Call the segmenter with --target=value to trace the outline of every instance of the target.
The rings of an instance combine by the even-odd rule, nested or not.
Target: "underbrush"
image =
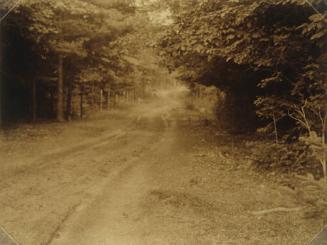
[[[319,179],[323,177],[323,172],[318,160],[315,156],[310,146],[303,142],[299,142],[288,144],[286,143],[276,144],[269,142],[261,142],[252,148],[253,159],[253,163],[256,168],[264,171],[291,174],[305,175],[310,174],[316,179]]]
[[[227,154],[232,157],[233,161],[239,164],[253,167],[260,172],[264,174],[272,175],[279,174],[287,176],[310,176],[310,179],[321,180],[324,176],[322,166],[319,159],[319,155],[315,150],[310,143],[304,140],[300,140],[296,142],[288,143],[285,142],[276,144],[272,140],[268,139],[260,134],[232,134],[228,132],[220,130],[217,131],[217,125],[213,123],[214,126],[207,128],[208,129],[206,140],[207,141],[219,148],[220,151]],[[197,130],[202,131],[205,129],[202,127]]]

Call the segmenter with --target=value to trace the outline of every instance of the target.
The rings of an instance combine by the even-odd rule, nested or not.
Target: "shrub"
[[[291,174],[289,173],[303,174],[310,173],[316,178],[322,178],[322,170],[318,160],[315,158],[314,154],[309,145],[303,142],[297,142],[290,144],[277,144],[267,143],[261,144],[253,149],[254,161],[254,166],[260,170],[277,172]]]

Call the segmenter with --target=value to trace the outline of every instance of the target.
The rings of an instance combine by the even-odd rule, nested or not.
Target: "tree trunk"
[[[95,108],[96,106],[95,100],[96,101],[95,95],[96,97],[95,92],[95,83],[93,80],[92,85],[92,89],[91,90],[92,102],[91,100],[92,106],[92,110],[97,109]]]
[[[55,101],[54,96],[55,90],[54,92],[51,88],[50,93],[50,100],[51,100],[50,104],[50,108],[51,116],[54,117],[55,115],[55,108],[54,110],[55,106]]]
[[[67,120],[70,121],[71,121],[72,113],[72,99],[73,85],[71,80],[68,81],[67,94],[66,108]]]
[[[273,121],[274,127],[275,141],[276,144],[279,144],[279,138],[278,134],[277,121],[274,113],[273,116]]]
[[[32,81],[32,121],[35,122],[37,118],[37,98],[36,85],[36,81],[34,78]]]
[[[110,88],[109,88],[106,95],[106,109],[109,110],[110,108]]]
[[[83,112],[84,114],[83,109],[83,91],[84,93],[83,89],[84,90],[82,86],[80,89],[80,118],[83,119]]]
[[[0,76],[0,130],[2,127],[3,121],[2,117],[4,116],[2,116],[3,112],[3,80],[1,76],[1,73]],[[0,41],[1,43],[1,39]],[[1,46],[0,48],[1,50]],[[1,60],[1,56],[0,58]]]
[[[133,101],[135,105],[136,99],[136,88],[134,88],[133,91]]]
[[[100,100],[99,107],[101,113],[103,109],[103,90],[101,87],[100,92]]]
[[[3,119],[4,101],[3,96],[4,98],[4,90],[3,92],[4,87],[3,83],[4,83],[2,75],[2,72],[0,72],[0,129],[2,128],[3,124]],[[4,67],[2,66],[3,62],[3,56],[2,37],[2,28],[0,28],[0,67]]]
[[[322,135],[321,139],[322,149],[322,164],[324,179],[326,183],[327,181],[327,168],[326,151],[326,138],[325,134],[326,128],[326,124],[325,120],[322,120]]]
[[[61,55],[59,56],[58,69],[58,73],[57,92],[57,120],[61,122],[62,121],[64,121],[64,88],[63,69],[63,56]]]
[[[115,107],[117,107],[118,101],[118,96],[117,92],[115,92],[114,97],[114,101]]]
[[[116,92],[115,97],[115,105],[118,106],[120,102],[120,92]]]
[[[126,92],[126,101],[128,105],[130,102],[130,94],[128,89]]]

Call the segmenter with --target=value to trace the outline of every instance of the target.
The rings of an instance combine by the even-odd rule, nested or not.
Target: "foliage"
[[[85,67],[92,67],[93,70],[98,68],[100,73],[104,68],[114,70],[119,67],[122,60],[119,50],[124,50],[117,40],[133,30],[132,20],[133,13],[121,11],[129,11],[132,7],[132,2],[124,1],[104,7],[97,2],[96,4],[81,0],[65,1],[39,1],[29,0],[21,3],[5,21],[4,27],[8,29],[18,28],[22,38],[32,43],[37,49],[33,50],[44,60],[47,60],[47,65],[59,54],[69,59],[74,59],[76,65],[75,70],[81,70]],[[122,8],[123,4],[126,4],[126,9]],[[109,48],[111,52],[108,52]]]
[[[293,171],[302,172],[307,168],[315,167],[326,172],[325,139],[326,130],[327,98],[327,23],[326,15],[327,7],[325,1],[313,1],[309,2],[300,0],[248,0],[242,1],[222,0],[218,1],[208,0],[199,2],[186,11],[180,11],[175,17],[175,23],[166,30],[158,44],[165,63],[171,70],[177,72],[180,78],[190,82],[197,82],[203,84],[213,84],[225,92],[227,97],[223,106],[228,106],[227,101],[239,101],[226,109],[220,108],[219,118],[226,111],[233,116],[228,119],[224,118],[228,125],[232,125],[235,120],[242,129],[249,118],[244,121],[244,111],[243,107],[246,101],[241,98],[248,98],[255,107],[248,104],[248,108],[254,110],[256,114],[261,120],[256,126],[260,132],[270,133],[274,132],[276,143],[285,142],[280,144],[268,144],[256,148],[256,165],[266,169],[280,169],[284,171]],[[318,146],[310,140],[314,133],[319,141]],[[309,121],[310,127],[306,127],[303,115]],[[238,117],[234,114],[235,108],[239,108]]]
[[[315,108],[315,104],[311,105],[305,104],[299,108],[294,108],[295,112],[293,114],[289,114],[290,117],[294,119],[297,123],[299,127],[305,130],[305,134],[299,138],[300,142],[303,142],[307,144],[317,160],[320,162],[323,173],[326,181],[327,179],[327,172],[326,149],[327,151],[326,142],[326,130],[327,116],[326,109],[318,107],[319,108]]]
[[[290,123],[289,127],[285,124],[290,121],[288,114],[292,109],[294,105],[302,105],[306,99],[316,107],[325,107],[326,91],[326,57],[327,23],[325,17],[316,13],[305,1],[285,0],[274,1],[264,0],[256,1],[252,0],[242,1],[217,1],[209,0],[201,2],[179,15],[174,25],[170,26],[159,45],[162,49],[161,53],[166,59],[166,64],[173,70],[183,71],[180,77],[187,80],[199,82],[205,84],[214,84],[224,90],[235,92],[242,90],[257,96],[255,102],[257,115],[266,121],[267,125],[271,124],[273,116],[286,128],[293,128],[294,123]],[[320,11],[325,11],[327,6],[322,3],[316,8]]]
[[[322,172],[319,163],[314,155],[312,150],[309,145],[304,142],[299,142],[294,144],[280,144],[262,143],[253,148],[252,153],[254,157],[254,166],[261,170],[272,172],[279,172],[287,174],[293,173],[302,174],[310,173],[317,178],[322,178]]]

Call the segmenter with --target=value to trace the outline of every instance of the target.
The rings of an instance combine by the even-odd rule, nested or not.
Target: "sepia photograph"
[[[327,0],[0,0],[0,245],[327,245]]]

